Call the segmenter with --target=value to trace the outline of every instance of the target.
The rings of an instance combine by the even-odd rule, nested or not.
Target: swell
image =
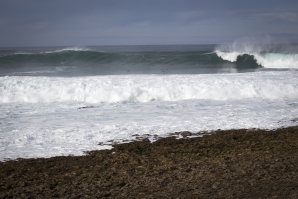
[[[198,63],[215,63],[220,61],[217,56],[211,53],[203,52],[136,52],[127,52],[123,53],[119,52],[100,52],[87,50],[83,51],[75,50],[61,50],[59,51],[47,52],[31,54],[32,53],[17,53],[9,55],[0,56],[0,63],[4,64],[13,63],[39,63],[47,65],[48,64],[52,65],[63,64],[65,65],[85,62],[86,63],[106,63],[117,62],[135,64],[143,63],[152,64],[176,64],[189,63],[193,64]]]
[[[66,50],[62,51],[59,51],[40,53],[33,54],[29,53],[18,53],[10,55],[8,55],[0,57],[0,63],[5,64],[31,64],[38,63],[44,65],[65,65],[74,64],[80,62],[94,62],[103,61],[108,62],[118,58],[116,56],[112,54],[98,52],[90,51],[75,51],[71,50],[65,51]]]
[[[118,69],[125,65],[130,66],[140,66],[139,70],[141,70],[147,67],[155,67],[166,66],[170,67],[175,66],[189,67],[193,68],[205,66],[217,68],[220,68],[229,62],[231,67],[253,69],[262,67],[267,68],[298,68],[298,53],[276,52],[261,48],[246,44],[237,45],[235,44],[229,46],[219,46],[213,51],[160,51],[138,52],[103,52],[86,49],[76,48],[66,48],[59,50],[39,52],[18,52],[5,54],[5,52],[1,53],[0,58],[0,68],[15,69],[28,66],[33,67],[57,67],[61,66],[84,67],[96,67],[98,68],[106,66],[118,68]]]
[[[18,53],[6,55],[0,57],[0,67],[2,70],[2,76],[9,75],[36,75],[38,72],[41,75],[56,75],[67,74],[71,76],[78,74],[92,75],[113,74],[162,74],[166,73],[171,74],[184,74],[217,73],[227,68],[244,69],[254,69],[260,67],[253,58],[249,56],[242,60],[240,59],[235,63],[231,63],[226,60],[224,60],[214,52],[206,51],[193,51],[181,52],[182,51],[161,52],[101,52],[89,50],[69,49],[58,50],[58,51],[35,53]]]

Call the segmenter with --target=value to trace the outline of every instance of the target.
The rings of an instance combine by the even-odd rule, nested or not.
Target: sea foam
[[[173,101],[195,99],[228,100],[235,100],[252,98],[267,99],[275,99],[294,98],[298,97],[298,80],[296,71],[287,71],[283,72],[264,72],[229,74],[216,74],[210,75],[206,74],[194,75],[170,75],[166,76],[158,75],[136,75],[77,77],[66,78],[60,77],[24,77],[20,76],[4,77],[0,77],[0,103],[21,102],[29,103],[50,102],[74,102],[103,103],[125,102],[129,101],[134,102],[167,101]]]

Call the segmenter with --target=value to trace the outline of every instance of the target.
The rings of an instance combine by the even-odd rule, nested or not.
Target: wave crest
[[[91,51],[91,50],[87,48],[75,47],[67,47],[69,48],[65,48],[58,50],[50,51],[42,52],[45,53],[58,53],[68,51],[72,51],[76,52],[81,51]]]

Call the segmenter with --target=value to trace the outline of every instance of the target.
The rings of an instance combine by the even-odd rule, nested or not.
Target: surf
[[[298,98],[298,85],[297,72],[286,72],[239,73],[233,74],[171,75],[133,75],[74,77],[70,78],[54,77],[20,77],[16,76],[10,77],[0,77],[0,103],[38,103],[61,102],[109,103],[128,102],[140,103],[154,101],[174,101],[200,99],[219,100],[264,99],[277,99]]]
[[[220,45],[215,48],[215,54],[223,60],[230,62],[239,62],[239,60],[244,60],[251,56],[255,61],[259,65],[265,68],[278,69],[298,69],[298,54],[297,49],[293,51],[287,50],[287,46],[281,47],[281,45],[271,45],[265,44],[267,45],[256,44],[252,42],[241,42],[235,41],[234,43],[226,45]]]

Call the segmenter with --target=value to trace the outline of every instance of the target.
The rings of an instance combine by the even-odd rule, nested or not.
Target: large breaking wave
[[[281,68],[286,69],[284,68],[289,68],[298,69],[298,56],[297,49],[294,51],[290,51],[286,49],[286,47],[281,48],[280,46],[274,45],[276,46],[270,45],[257,45],[253,43],[247,42],[239,42],[235,41],[233,44],[227,45],[218,46],[215,50],[216,55],[226,61],[232,62],[236,62],[245,59],[250,56],[255,60],[257,64],[265,68],[274,68],[276,69]]]

